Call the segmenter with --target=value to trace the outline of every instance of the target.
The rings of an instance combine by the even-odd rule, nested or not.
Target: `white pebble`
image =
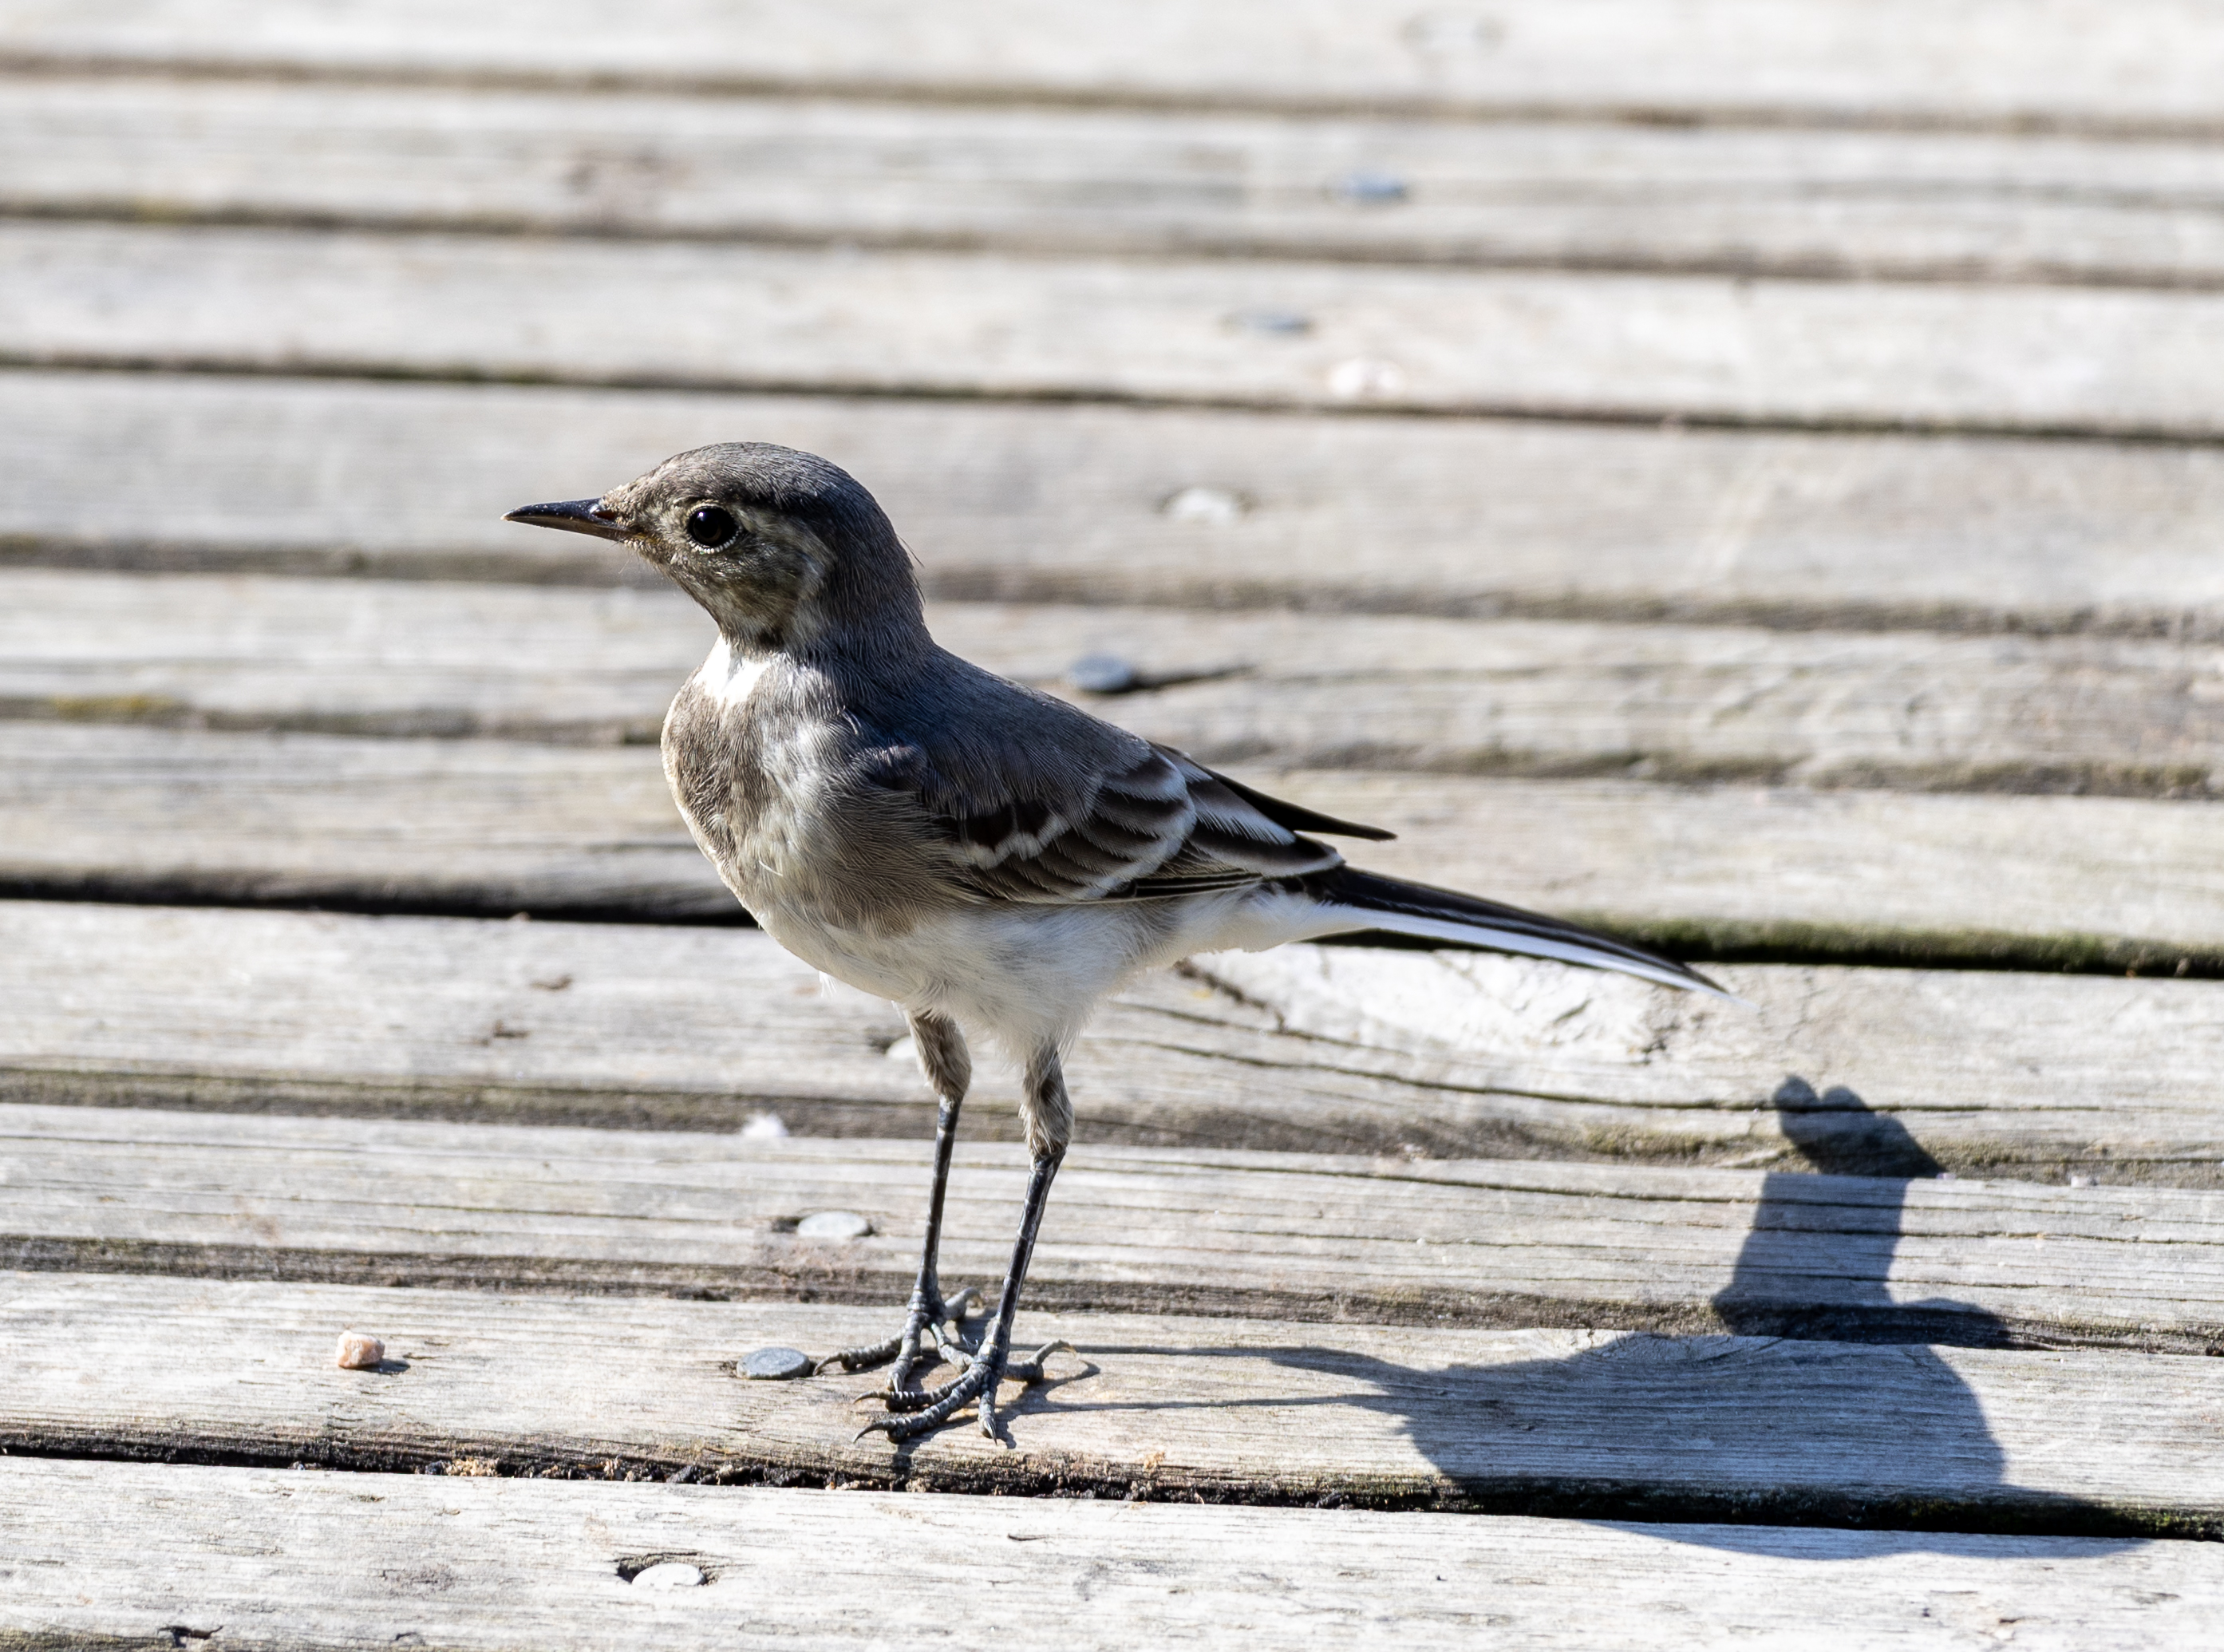
[[[779,1114],[768,1111],[758,1111],[751,1114],[742,1126],[739,1135],[745,1140],[784,1139],[790,1133]]]
[[[385,1358],[384,1345],[380,1339],[354,1332],[344,1332],[338,1340],[336,1363],[340,1369],[376,1369]]]
[[[650,1566],[635,1574],[632,1580],[635,1586],[655,1589],[667,1589],[701,1586],[705,1581],[704,1574],[698,1567],[684,1562],[667,1561]]]

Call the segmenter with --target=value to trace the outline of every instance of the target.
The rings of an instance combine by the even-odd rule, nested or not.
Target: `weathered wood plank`
[[[11,1453],[407,1470],[477,1459],[513,1475],[846,1481],[928,1491],[1142,1492],[1149,1497],[1576,1515],[2190,1536],[2224,1531],[2213,1415],[2224,1402],[2224,1363],[2091,1350],[2071,1354],[1544,1331],[1490,1332],[1111,1315],[1028,1315],[1028,1337],[1070,1340],[1079,1351],[1052,1359],[1052,1378],[1004,1408],[1015,1452],[954,1429],[896,1457],[883,1440],[856,1441],[857,1401],[886,1373],[781,1383],[737,1381],[736,1359],[765,1345],[824,1351],[880,1339],[887,1309],[442,1292],[89,1275],[0,1275],[0,1322],[11,1353],[0,1446]],[[371,1373],[335,1370],[331,1347],[344,1326],[377,1334],[391,1364]],[[187,1360],[148,1361],[145,1349],[190,1346]]]
[[[28,75],[0,84],[0,207],[26,212],[691,236],[1165,254],[1186,252],[1775,274],[2205,285],[2224,277],[2224,232],[2214,152],[2201,144],[1967,134],[1534,123],[1317,120],[1050,108],[540,93],[433,87]]]
[[[702,611],[674,589],[584,591],[502,585],[230,576],[170,576],[0,568],[0,715],[18,718],[154,723],[168,726],[394,735],[493,737],[594,744],[654,743],[675,687],[709,646],[714,631]],[[1047,635],[1023,665],[1030,681],[1058,677],[1103,619],[1086,610],[1029,609]],[[962,604],[937,611],[940,630],[969,641],[1011,636],[1002,605]],[[1195,650],[1191,615],[1164,615],[1172,646]]]
[[[148,365],[756,389],[1134,400],[1301,408],[1362,405],[1393,409],[1850,427],[2035,431],[2213,440],[2224,434],[2214,386],[2224,371],[2224,294],[1396,268],[1211,259],[1178,263],[739,245],[16,222],[0,228],[0,358],[19,364]]]
[[[1517,1326],[1716,1331],[1847,1340],[2002,1345],[2113,1344],[2187,1352],[2224,1343],[2224,1200],[2213,1192],[1487,1161],[1437,1161],[1079,1145],[1067,1160],[1028,1278],[1038,1307]],[[896,1305],[910,1290],[927,1192],[924,1142],[844,1142],[384,1120],[284,1118],[16,1104],[0,1109],[0,1267],[358,1283],[679,1294],[760,1294]],[[951,1284],[999,1279],[1027,1168],[1022,1146],[960,1145],[941,1255]],[[804,1237],[794,1225],[825,1209],[864,1216],[868,1235],[842,1242]]]
[[[2224,790],[2224,698],[2209,692],[2214,650],[2196,644],[2106,638],[1775,633],[1758,630],[1295,615],[1200,615],[1184,611],[954,604],[934,605],[928,620],[944,646],[1211,762],[1552,775],[1633,773],[1652,780],[1738,777],[1811,784],[2196,795]],[[591,744],[654,742],[674,687],[707,646],[708,620],[679,592],[596,592],[493,585],[0,569],[0,714],[35,718],[357,734],[496,737]],[[1143,687],[1113,696],[1075,692],[1066,680],[1075,661],[1104,654],[1128,662]]]
[[[2213,524],[2224,512],[2224,453],[2196,448],[1970,438],[1676,431],[1399,417],[1311,417],[1158,409],[716,396],[569,389],[16,371],[0,374],[0,467],[22,484],[0,491],[0,556],[107,566],[214,567],[584,582],[661,581],[603,545],[501,522],[516,503],[613,486],[677,450],[724,438],[768,439],[832,455],[875,490],[921,559],[931,592],[957,598],[1722,622],[2224,636],[2224,562],[2215,555]]]
[[[134,899],[172,889],[180,898],[223,901],[369,902],[404,909],[626,913],[642,916],[732,918],[737,909],[683,831],[652,749],[597,750],[484,741],[406,741],[180,732],[4,723],[0,735],[0,887]]]
[[[2202,982],[1776,966],[1724,966],[1749,1011],[1546,965],[1459,954],[1294,947],[1262,956],[1221,953],[1133,984],[1093,1022],[1068,1065],[1084,1134],[1089,1141],[1393,1154],[1677,1160],[1911,1175],[1936,1170],[2215,1185],[2224,1168],[2224,1127],[2211,1075],[2224,1063],[2224,986]],[[859,994],[818,992],[812,973],[760,933],[69,905],[0,904],[0,1095],[9,1099],[726,1130],[768,1111],[806,1136],[928,1135],[931,1113],[894,1011]],[[1016,1084],[984,1052],[968,1130],[1016,1140]]]
[[[62,9],[17,0],[0,13],[0,53],[16,64],[172,66],[286,73],[703,87],[1298,107],[1408,108],[1487,114],[1532,111],[1684,117],[1716,116],[1929,123],[2091,123],[2108,129],[2224,125],[2224,28],[2199,1],[1986,0],[1942,9],[1914,0],[1815,0],[1791,9],[1761,0],[1698,0],[1666,9],[1636,0],[1600,0],[1576,9],[1545,0],[1501,0],[1484,14],[1407,11],[1358,0],[1319,0],[1297,12],[1270,0],[1163,1],[1079,16],[1054,0],[909,6],[874,0],[824,5],[783,0],[716,7],[667,0],[615,10],[596,0],[458,9],[424,0],[358,10],[258,1],[127,0]]]
[[[2135,967],[2224,959],[2224,865],[2217,861],[2215,805],[2139,799],[1934,794],[1734,786],[1673,789],[1632,781],[1543,781],[1324,770],[1279,772],[1242,766],[1243,779],[1348,819],[1374,821],[1401,835],[1355,858],[1370,868],[1602,921],[1669,944],[1735,951]],[[180,901],[324,902],[433,912],[730,918],[737,909],[683,831],[653,749],[560,747],[509,741],[369,738],[0,722],[0,888],[11,895]]]
[[[1923,972],[1742,966],[1723,971],[1757,1009],[1744,1015],[1646,991],[1633,983],[1476,954],[1316,947],[1194,959],[1191,974],[1273,1016],[1275,1031],[1350,1050],[1395,1051],[1422,1067],[1386,1068],[1435,1084],[1494,1088],[1536,1105],[1582,1092],[1706,1111],[1710,1097],[1768,1106],[1743,1161],[1872,1172],[1922,1171],[1921,1155],[2030,1174],[2077,1157],[2082,1174],[2206,1181],[2214,1161],[2206,1098],[2217,996],[2206,984]],[[1655,1111],[1644,1127],[1633,1106],[1568,1139],[1593,1151],[1633,1151],[1652,1130],[1671,1137],[1697,1117]],[[2157,1069],[2132,1073],[2126,1046],[2153,1026]],[[1757,1158],[1771,1131],[1791,1150],[1772,1161]],[[2132,1145],[2140,1137],[2176,1144],[2164,1153]],[[1534,1051],[1518,1068],[1502,1064],[1514,1050]],[[1732,1122],[1718,1113],[1707,1134]],[[2163,1122],[2183,1106],[2183,1124]]]
[[[239,1647],[354,1647],[376,1638],[467,1649],[828,1645],[883,1646],[926,1625],[960,1624],[983,1640],[1025,1641],[1055,1624],[1062,1644],[1127,1649],[1144,1638],[1247,1649],[1271,1638],[1394,1636],[1401,1647],[1469,1649],[1480,1631],[1508,1649],[1578,1649],[1624,1639],[1676,1651],[1737,1643],[1765,1649],[1958,1648],[2012,1633],[2019,1648],[2202,1648],[2224,1602],[2224,1550],[2210,1544],[1724,1526],[1633,1525],[1336,1510],[1270,1510],[679,1485],[617,1485],[8,1459],[0,1463],[0,1538],[13,1558],[0,1604],[0,1646],[167,1647],[212,1625]],[[703,1585],[655,1589],[625,1579],[665,1559],[697,1567]]]

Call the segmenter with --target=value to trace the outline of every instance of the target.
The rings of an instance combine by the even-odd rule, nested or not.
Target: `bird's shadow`
[[[1867,1527],[1859,1549],[1955,1551],[1991,1541],[1966,1534],[2027,1532],[2132,1541],[2120,1513],[2071,1497],[2013,1487],[1976,1396],[1937,1348],[2006,1346],[2010,1331],[1996,1315],[1965,1301],[1895,1300],[1887,1284],[1908,1182],[1941,1170],[1905,1128],[1841,1087],[1820,1093],[1794,1077],[1774,1097],[1785,1135],[1813,1170],[1769,1174],[1733,1274],[1711,1304],[1727,1336],[1627,1335],[1582,1338],[1574,1351],[1517,1362],[1418,1369],[1345,1349],[1293,1347],[1267,1351],[1275,1364],[1349,1380],[1349,1391],[1313,1402],[1365,1408],[1388,1415],[1469,1507],[1493,1511],[1677,1522],[1659,1529],[1688,1541],[1754,1554],[1813,1554],[1814,1540],[1784,1527]],[[1536,1332],[1549,1347],[1564,1333]]]

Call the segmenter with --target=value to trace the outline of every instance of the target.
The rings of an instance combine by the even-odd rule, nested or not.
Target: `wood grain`
[[[1576,9],[1543,0],[1501,0],[1486,13],[1387,8],[1362,0],[1316,0],[1297,9],[1267,0],[1220,0],[1208,7],[1159,0],[1091,16],[1048,0],[989,7],[966,0],[918,7],[881,0],[762,0],[730,7],[662,0],[615,11],[594,0],[458,9],[424,0],[358,10],[254,0],[123,0],[66,9],[17,0],[0,14],[0,51],[18,64],[186,66],[203,70],[601,85],[927,93],[944,98],[1434,110],[1492,115],[1520,111],[1918,123],[2213,128],[2224,123],[2224,27],[2198,1],[1990,0],[1945,9],[1911,1],[1814,0],[1792,9],[1760,0],[1696,0],[1666,9],[1636,0],[1598,0]]]
[[[1264,955],[1219,954],[1129,986],[1090,1024],[1068,1067],[1086,1141],[1400,1155],[1680,1161],[1909,1175],[1936,1171],[2217,1185],[2223,1129],[2211,1075],[2223,1061],[2218,984],[1968,972],[1721,965],[1749,1010],[1545,964],[1469,955],[1295,946]],[[806,1136],[927,1136],[932,1112],[894,1013],[858,993],[819,991],[812,972],[758,932],[16,903],[0,905],[0,1096],[20,1100],[733,1130],[768,1112]],[[973,1134],[1017,1140],[1015,1077],[984,1053],[967,1126]]]
[[[853,1482],[920,1490],[1147,1497],[1614,1516],[2191,1536],[2224,1531],[2224,1503],[2213,1472],[2214,1412],[2224,1401],[2224,1365],[2204,1359],[2094,1351],[2063,1354],[1564,1331],[1484,1332],[1095,1314],[1027,1315],[1027,1336],[1072,1342],[1043,1385],[1008,1389],[1011,1450],[956,1428],[896,1455],[882,1440],[856,1440],[859,1399],[886,1373],[778,1382],[738,1380],[735,1362],[761,1346],[830,1351],[885,1335],[887,1310],[85,1275],[0,1275],[0,1320],[12,1353],[0,1443],[16,1454],[209,1459],[385,1472],[490,1460],[508,1476]],[[332,1346],[344,1326],[377,1334],[389,1362],[371,1373],[334,1370]],[[143,1349],[190,1346],[189,1360],[147,1361]]]
[[[1057,1623],[1061,1641],[1081,1648],[1129,1648],[1141,1636],[1233,1649],[1324,1632],[1355,1641],[1381,1633],[1412,1648],[1471,1648],[1479,1631],[1509,1649],[1589,1649],[1608,1636],[1681,1652],[1737,1642],[1775,1652],[1814,1645],[1821,1624],[1835,1648],[1958,1648],[2012,1631],[2019,1646],[2200,1648],[2224,1599],[2224,1551],[2206,1544],[1725,1526],[1633,1525],[1351,1510],[1178,1507],[749,1488],[596,1484],[8,1459],[0,1463],[0,1533],[16,1564],[0,1613],[0,1646],[162,1646],[183,1639],[156,1626],[212,1627],[242,1648],[362,1645],[365,1629],[460,1649],[818,1645],[881,1647],[915,1620],[1017,1642]],[[704,1586],[654,1590],[624,1580],[645,1563],[669,1559],[698,1567]]]
[[[2224,637],[2224,564],[2215,554],[2213,524],[2224,511],[2224,454],[2209,449],[1996,439],[1652,430],[1501,421],[782,397],[736,397],[524,388],[0,371],[0,465],[23,484],[0,491],[0,556],[84,565],[209,567],[607,584],[662,581],[607,546],[501,522],[517,503],[601,491],[679,450],[718,439],[761,438],[830,454],[875,489],[920,558],[931,592],[945,598],[1744,623],[1800,629],[1854,626]],[[1191,488],[1230,502],[1217,521],[1169,510]]]
[[[194,901],[367,903],[404,909],[623,913],[642,917],[733,919],[738,910],[684,832],[652,749],[577,750],[517,743],[217,734],[0,723],[0,881],[77,897],[142,899],[167,891]]]
[[[1880,429],[1968,429],[2215,440],[2224,430],[2213,386],[2224,370],[2224,294],[1343,266],[1296,262],[1159,262],[737,245],[17,222],[0,227],[0,358],[21,364],[100,364],[927,396],[1102,399],[1297,408],[1338,408]]]
[[[2183,0],[1935,9],[1700,0],[1393,16],[1343,1],[1069,14],[879,4],[345,9],[125,0],[66,12],[3,0],[0,334],[8,560],[624,584],[615,561],[493,527],[521,499],[594,491],[724,420],[874,461],[942,599],[945,631],[1039,680],[1101,649],[1168,680],[1115,709],[1324,807],[1402,828],[1383,868],[1476,886],[1710,953],[2224,969],[2213,804],[2218,744],[2201,642],[2223,636],[2216,139],[2224,29]],[[2087,1538],[2224,1533],[2209,1436],[2224,1330],[2214,984],[1754,965],[1737,1008],[1500,959],[1332,948],[1209,959],[1137,984],[1076,1053],[1088,1141],[1060,1183],[1025,1326],[1088,1348],[1017,1409],[1018,1453],[958,1436],[902,1457],[843,1439],[854,1381],[751,1387],[727,1363],[749,1343],[864,1336],[907,1288],[925,1193],[920,1143],[783,1136],[919,1130],[925,1108],[887,1007],[827,997],[755,933],[77,907],[0,908],[0,1302],[13,1371],[0,1449],[449,1470],[441,1478],[0,1462],[1,1644],[574,1644],[888,1638],[913,1617],[1008,1637],[1077,1616],[1166,1639],[1393,1627],[1403,1642],[1773,1641],[2197,1643],[2216,1568]],[[14,892],[731,921],[640,749],[690,615],[632,593],[79,580],[23,573],[0,693],[1,888]],[[479,1482],[487,1471],[1376,1504],[1469,1514],[1120,1510],[857,1494]],[[954,1276],[995,1275],[1024,1168],[1015,1147],[966,1145],[945,1256]],[[1972,1526],[2016,1536],[1883,1540],[1684,1523],[1646,1530],[1475,1520],[1497,1513]],[[398,1356],[371,1374],[299,1357],[368,1316]],[[626,1579],[667,1557],[700,1565],[710,1586],[644,1598]],[[1201,606],[1400,611],[1412,619],[1197,618]],[[1009,1133],[1009,1075],[989,1072],[976,1124]],[[805,1238],[817,1210],[861,1212],[859,1239]]]
[[[0,146],[11,156],[0,204],[16,212],[788,240],[1089,252],[1191,253],[1793,275],[2208,285],[2224,276],[2224,223],[2212,151],[2196,143],[1961,133],[1595,123],[1284,118],[1061,108],[509,92],[440,86],[27,75],[0,87]]]
[[[1038,604],[939,604],[928,615],[938,640],[955,652],[1212,763],[1545,775],[1632,774],[1655,780],[1744,778],[1810,784],[2198,795],[2224,791],[2224,707],[2210,648],[2177,642],[2002,635],[1970,638],[1589,623],[1192,612]],[[673,688],[708,646],[709,621],[678,592],[584,592],[496,585],[0,569],[0,715],[216,729],[516,738],[578,744],[653,743]],[[1067,680],[1076,661],[1103,655],[1126,662],[1142,687],[1115,695],[1077,693]]]
[[[1028,1278],[1035,1306],[1489,1326],[1736,1332],[1826,1339],[1997,1345],[2111,1345],[2191,1353],[2224,1342],[2224,1203],[2215,1192],[1485,1161],[1416,1161],[1080,1144],[1068,1159]],[[0,1111],[9,1180],[0,1186],[0,1265],[36,1270],[149,1273],[364,1284],[679,1294],[769,1294],[896,1307],[913,1280],[926,1193],[925,1142],[829,1141],[389,1120],[289,1118],[15,1104]],[[989,1283],[1000,1278],[1027,1168],[1022,1146],[960,1145],[942,1250],[945,1282]],[[869,1235],[843,1242],[804,1237],[795,1224],[827,1209],[864,1216]]]
[[[1632,781],[1503,780],[1240,766],[1246,782],[1400,835],[1355,858],[1374,870],[1595,921],[1668,944],[1723,952],[2122,967],[2214,967],[2224,956],[2224,869],[2215,858],[2216,805],[2139,799],[1935,794],[1754,787],[1665,788]],[[683,831],[652,748],[559,747],[510,741],[369,738],[0,722],[0,888],[11,895],[179,902],[335,903],[381,909],[731,920],[737,909]]]

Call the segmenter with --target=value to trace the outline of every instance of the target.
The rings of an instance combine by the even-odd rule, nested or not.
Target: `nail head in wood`
[[[786,1381],[808,1375],[813,1368],[813,1362],[799,1351],[784,1346],[772,1346],[755,1350],[744,1356],[740,1363],[741,1374],[750,1380]]]

